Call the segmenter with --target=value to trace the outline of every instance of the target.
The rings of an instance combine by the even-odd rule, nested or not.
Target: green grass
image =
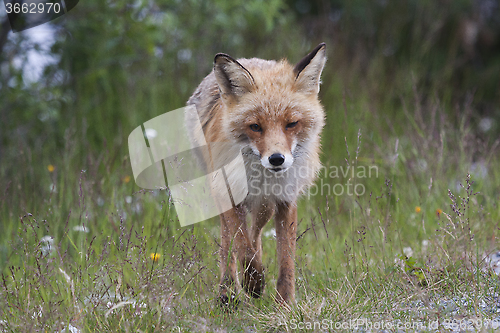
[[[275,305],[273,298],[277,275],[275,242],[268,232],[274,227],[272,222],[265,228],[264,246],[267,286],[262,299],[250,300],[240,294],[243,301],[238,311],[228,314],[216,306],[218,275],[218,219],[180,229],[167,188],[151,191],[141,190],[134,184],[128,159],[121,141],[111,143],[100,153],[88,152],[85,171],[75,168],[71,159],[82,150],[68,132],[68,142],[60,155],[47,156],[41,165],[20,165],[20,182],[10,182],[4,178],[0,184],[2,219],[7,222],[0,238],[2,276],[0,294],[4,301],[0,309],[1,331],[59,331],[71,325],[86,332],[245,331],[287,331],[321,322],[324,330],[341,331],[340,324],[363,318],[371,322],[439,324],[441,330],[448,319],[497,319],[498,277],[489,270],[484,258],[496,248],[500,215],[498,185],[500,181],[500,162],[491,143],[477,144],[468,118],[449,119],[448,105],[436,99],[420,104],[417,89],[400,96],[400,103],[378,99],[356,90],[357,83],[345,84],[339,79],[325,79],[322,96],[327,112],[327,124],[323,133],[323,162],[330,174],[323,173],[317,184],[345,184],[348,180],[365,188],[363,195],[323,193],[304,197],[299,204],[297,267],[297,305],[289,309]],[[378,173],[369,177],[335,174],[330,170],[376,166]],[[33,181],[43,185],[40,196],[30,194]],[[419,113],[423,108],[432,118],[422,122]],[[485,166],[488,175],[480,174],[477,162]],[[161,254],[157,262],[151,259],[151,253]],[[47,243],[45,236],[54,238],[49,250]],[[494,312],[482,307],[483,303],[493,306]],[[47,170],[48,163],[55,166],[53,173]],[[15,190],[12,184],[23,184]]]

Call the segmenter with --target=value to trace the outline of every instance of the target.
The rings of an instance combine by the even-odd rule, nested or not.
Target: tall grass
[[[306,196],[299,204],[297,267],[298,304],[290,310],[274,304],[272,297],[277,271],[271,224],[265,228],[264,257],[269,282],[263,299],[251,301],[240,295],[244,301],[238,312],[229,315],[216,307],[217,283],[218,224],[215,220],[180,229],[167,188],[153,191],[139,190],[133,182],[127,158],[117,157],[119,142],[97,154],[88,154],[88,169],[78,170],[68,168],[76,143],[68,132],[68,143],[60,156],[50,159],[56,169],[52,172],[41,166],[45,190],[37,212],[31,213],[28,208],[18,217],[11,216],[4,233],[2,290],[5,305],[0,308],[3,328],[8,331],[59,330],[72,326],[85,331],[166,331],[179,328],[183,331],[228,329],[291,330],[296,323],[312,323],[326,319],[333,323],[362,318],[398,322],[429,322],[454,318],[495,318],[498,281],[484,260],[496,249],[497,220],[500,214],[497,202],[498,157],[492,152],[473,145],[467,119],[463,119],[464,126],[456,128],[446,120],[445,106],[434,100],[435,123],[431,126],[415,120],[419,107],[417,95],[401,96],[404,122],[387,120],[379,110],[388,106],[362,93],[354,92],[340,81],[323,85],[323,100],[328,111],[328,122],[322,137],[324,166],[340,168],[376,166],[379,173],[364,177],[322,174],[318,184],[345,184],[350,177],[351,184],[362,184],[366,190],[361,196],[327,193]],[[6,204],[10,189],[4,186],[3,212],[14,211]]]

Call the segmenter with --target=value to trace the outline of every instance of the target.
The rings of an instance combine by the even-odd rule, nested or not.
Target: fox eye
[[[286,125],[286,129],[289,129],[295,127],[298,123],[298,121],[293,122],[289,123]]]
[[[257,124],[252,124],[249,126],[251,130],[257,132],[261,132],[262,130],[261,126]]]

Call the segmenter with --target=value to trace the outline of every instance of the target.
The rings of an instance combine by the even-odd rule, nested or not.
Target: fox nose
[[[273,153],[269,158],[269,163],[274,166],[279,166],[283,164],[285,160],[285,156],[279,153]]]

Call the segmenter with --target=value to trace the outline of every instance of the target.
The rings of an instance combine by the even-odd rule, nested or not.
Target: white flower
[[[73,227],[74,232],[75,231],[88,233],[89,232],[89,228],[86,227],[82,225],[81,226],[77,226]]]
[[[41,249],[42,253],[44,256],[49,254],[54,251],[54,240],[52,236],[46,235],[48,236],[45,236],[40,239],[40,244],[42,245]]]
[[[74,326],[70,324],[68,326],[61,331],[59,332],[62,333],[81,333],[81,330]]]
[[[271,237],[275,238],[276,236],[276,232],[275,228],[273,228],[268,231],[264,233],[264,237]]]
[[[413,253],[413,251],[411,247],[404,247],[403,249],[403,253],[408,257],[412,257]]]

